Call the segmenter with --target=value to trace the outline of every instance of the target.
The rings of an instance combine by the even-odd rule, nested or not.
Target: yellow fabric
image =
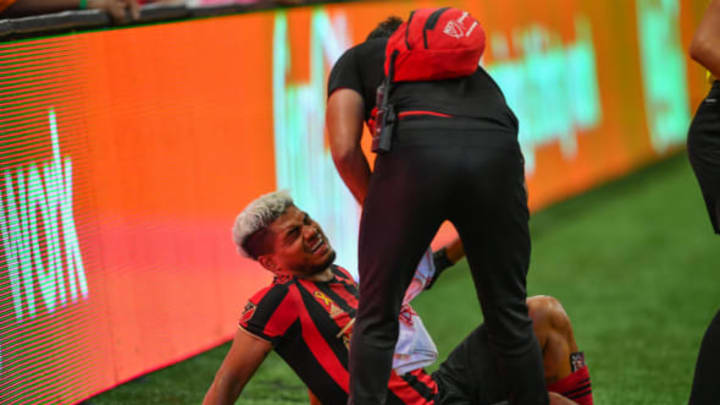
[[[17,0],[0,0],[0,13],[1,13],[15,2]]]

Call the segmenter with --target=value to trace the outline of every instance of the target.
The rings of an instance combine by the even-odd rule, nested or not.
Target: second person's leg
[[[443,219],[442,202],[444,191],[440,189],[441,184],[433,184],[433,176],[427,177],[428,167],[432,167],[431,156],[426,156],[419,150],[404,150],[399,146],[394,146],[394,150],[389,154],[378,157],[367,197],[364,203],[360,229],[359,250],[359,306],[350,347],[351,403],[358,405],[377,405],[385,403],[388,382],[392,365],[392,357],[398,334],[398,316],[404,294],[411,280],[418,262],[430,243]]]
[[[507,146],[467,148],[465,162],[467,174],[463,193],[453,204],[454,210],[451,220],[456,226],[464,245],[488,330],[489,345],[496,358],[498,371],[503,379],[509,383],[510,405],[543,405],[549,402],[544,380],[541,351],[533,330],[526,303],[526,278],[530,256],[529,216],[524,181],[524,171],[522,157],[518,148],[509,141]],[[490,134],[481,136],[502,136]]]

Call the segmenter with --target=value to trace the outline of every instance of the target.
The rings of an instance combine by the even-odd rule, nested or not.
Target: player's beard
[[[312,276],[321,273],[334,263],[334,261],[336,258],[336,252],[333,250],[326,261],[324,263],[317,266],[312,267],[307,275]]]

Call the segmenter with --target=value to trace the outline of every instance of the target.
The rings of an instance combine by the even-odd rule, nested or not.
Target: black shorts
[[[720,234],[720,82],[715,81],[714,85],[699,107],[690,127],[687,144],[689,159],[699,183],[715,233]]]
[[[458,345],[432,376],[438,385],[439,391],[434,402],[441,405],[498,405],[507,404],[509,390],[506,384],[499,380],[496,365],[497,363],[490,350],[488,341],[487,330],[482,324]]]

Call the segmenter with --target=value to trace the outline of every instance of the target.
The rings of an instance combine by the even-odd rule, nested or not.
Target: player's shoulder
[[[350,64],[360,65],[379,56],[384,55],[387,39],[373,39],[362,42],[349,48],[343,53],[335,64],[335,68],[343,68]]]
[[[365,41],[353,47],[358,54],[384,54],[387,45],[388,39],[386,38],[373,38]]]
[[[251,297],[249,301],[255,305],[266,304],[276,304],[285,299],[291,292],[294,281],[294,277],[281,277],[279,276],[274,278],[271,284],[259,290],[254,294]]]
[[[275,345],[279,344],[279,339],[285,336],[290,325],[297,319],[299,312],[299,302],[297,298],[297,288],[293,288],[294,284],[291,280],[287,282],[274,282],[258,291],[248,300],[238,324],[242,329],[259,338],[269,341]]]

